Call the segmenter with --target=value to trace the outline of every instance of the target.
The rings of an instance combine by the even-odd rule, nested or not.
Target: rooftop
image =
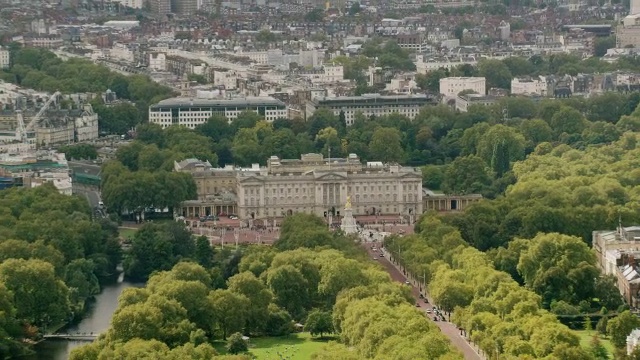
[[[316,100],[316,103],[324,104],[329,103],[345,103],[368,102],[374,103],[379,102],[387,103],[398,102],[405,102],[409,101],[413,102],[418,101],[423,101],[425,102],[434,100],[434,97],[423,94],[397,95],[365,94],[361,96],[348,96],[330,97],[326,97]]]
[[[285,106],[285,104],[281,101],[271,97],[245,97],[241,98],[219,99],[178,98],[172,98],[160,101],[156,104],[150,106],[150,109],[154,109],[166,107],[214,107],[237,106]]]

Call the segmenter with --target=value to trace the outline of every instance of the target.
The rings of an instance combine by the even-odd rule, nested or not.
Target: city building
[[[616,276],[617,282],[617,286],[621,295],[628,304],[633,307],[640,307],[640,269],[636,263],[636,259],[640,258],[640,226],[626,227],[619,225],[618,229],[605,231],[594,231],[592,234],[592,246],[595,252],[597,260],[603,274]]]
[[[475,92],[476,94],[485,95],[486,93],[486,82],[484,77],[449,77],[440,79],[440,94],[448,98],[456,98],[460,92],[467,90]]]
[[[301,212],[338,218],[348,196],[350,196],[354,216],[381,215],[395,215],[408,218],[422,213],[422,177],[419,169],[378,162],[361,163],[357,155],[351,154],[346,158],[325,158],[320,154],[305,154],[299,159],[280,159],[274,155],[268,159],[266,168],[255,165],[247,169],[231,168],[213,169],[206,163],[191,160],[176,164],[176,171],[188,171],[193,175],[198,187],[198,200],[183,202],[181,216],[192,217],[224,213],[234,213],[244,220],[255,219],[278,218]]]
[[[483,198],[481,194],[451,195],[439,193],[435,193],[429,189],[423,188],[423,211],[428,211],[432,210],[440,212],[462,211],[466,209],[466,207],[475,202],[479,201]]]
[[[458,111],[463,112],[467,112],[470,106],[475,105],[489,106],[495,104],[498,99],[496,96],[491,95],[469,94],[464,94],[456,97],[455,102],[455,107]]]
[[[640,251],[640,226],[626,227],[619,226],[617,230],[594,231],[592,234],[592,245],[603,274],[608,275],[615,275],[616,269],[622,265],[622,253],[625,251]]]
[[[9,68],[10,64],[10,53],[8,49],[1,46],[0,47],[0,69],[4,69]]]
[[[377,94],[367,94],[360,96],[325,97],[316,99],[309,102],[307,108],[307,116],[311,116],[316,109],[323,107],[330,109],[336,116],[340,116],[340,113],[344,113],[346,125],[352,125],[355,119],[356,114],[359,113],[367,117],[374,116],[384,116],[396,113],[400,114],[412,119],[419,114],[421,108],[428,105],[433,105],[437,104],[436,98],[423,94],[398,95],[390,96],[384,96]]]
[[[148,68],[155,71],[166,71],[167,69],[166,55],[163,53],[153,52],[148,54],[149,57]]]
[[[98,116],[93,110],[90,104],[85,104],[79,109],[65,110],[67,109],[50,109],[45,112],[40,123],[36,128],[36,141],[38,145],[43,146],[87,141],[97,139],[99,135],[98,122]]]
[[[518,95],[535,95],[546,96],[547,92],[548,86],[546,81],[542,79],[537,79],[528,77],[516,78],[518,77],[512,79],[511,84],[511,94]]]
[[[173,98],[160,101],[160,102],[149,107],[149,122],[159,124],[164,128],[174,125],[183,125],[193,129],[198,125],[204,123],[213,115],[218,115],[226,117],[230,122],[234,119],[241,113],[245,111],[251,111],[255,112],[270,122],[280,118],[286,118],[288,114],[287,106],[282,102],[271,97],[245,97],[247,98],[213,99]]]
[[[621,22],[616,28],[616,48],[635,47],[640,47],[640,14],[634,14],[628,16],[624,18]]]
[[[171,13],[171,4],[170,0],[149,0],[149,4],[151,12],[157,17],[162,18],[164,18],[166,15]]]

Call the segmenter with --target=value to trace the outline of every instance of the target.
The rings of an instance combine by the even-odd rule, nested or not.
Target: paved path
[[[453,345],[463,354],[465,359],[470,360],[484,360],[484,357],[480,356],[474,347],[468,343],[466,339],[460,334],[460,330],[452,323],[443,321],[434,322],[441,330],[444,335],[448,337]],[[396,265],[390,262],[388,253],[384,251],[385,257],[379,259],[380,249],[374,252],[371,243],[366,243],[365,245],[373,262],[373,256],[378,257],[378,261],[387,271],[391,276],[393,280],[404,283],[407,279]],[[420,292],[416,282],[412,280],[411,284],[412,294],[416,300],[416,304],[419,304],[421,310],[425,311],[432,308],[431,302],[427,304],[423,300],[419,298]],[[433,314],[427,317],[433,321]]]

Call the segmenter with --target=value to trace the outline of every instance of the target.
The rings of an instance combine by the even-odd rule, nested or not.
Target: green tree
[[[59,152],[64,153],[67,160],[92,160],[97,158],[97,152],[96,147],[90,144],[78,144],[74,145],[64,146],[59,148]]]
[[[551,119],[550,126],[558,136],[563,133],[572,134],[577,134],[582,133],[586,126],[586,122],[584,118],[581,113],[577,110],[572,108],[566,107],[562,107],[559,111],[555,113]]]
[[[491,182],[485,162],[479,157],[470,154],[470,156],[460,157],[457,158],[446,168],[444,180],[442,183],[442,189],[445,193],[452,194],[461,194],[482,193]]]
[[[601,335],[606,336],[607,334],[608,318],[609,317],[605,315],[600,318],[596,325],[596,331]]]
[[[237,294],[243,295],[250,301],[246,324],[246,333],[260,334],[265,331],[269,317],[268,307],[271,302],[273,295],[269,289],[265,286],[263,282],[256,278],[254,274],[250,272],[245,272],[235,275],[228,279],[228,289]]]
[[[273,304],[270,304],[268,318],[266,326],[266,334],[269,336],[282,336],[290,334],[294,331],[293,322],[290,314],[285,310],[280,308]]]
[[[510,89],[511,79],[513,77],[508,67],[500,60],[481,60],[478,65],[479,76],[485,77],[486,83],[488,89],[493,88]]]
[[[607,328],[607,332],[611,339],[611,343],[617,348],[624,348],[626,345],[626,339],[633,329],[640,327],[640,319],[634,314],[627,310],[622,312],[616,317],[608,321]]]
[[[245,341],[242,334],[238,332],[232,334],[227,341],[226,348],[227,352],[231,354],[237,354],[249,351],[248,350],[248,346],[247,341]]]
[[[591,340],[589,345],[589,349],[591,353],[596,360],[604,360],[609,359],[609,355],[607,350],[603,344],[602,343],[598,335],[594,333]]]
[[[445,78],[448,76],[447,72],[441,68],[437,70],[431,71],[424,74],[416,74],[416,81],[417,85],[420,89],[429,91],[433,93],[439,93],[439,85],[440,79]]]
[[[400,132],[397,129],[380,127],[375,130],[372,136],[371,141],[369,144],[369,154],[372,159],[386,163],[402,162],[404,155],[404,151],[402,147],[402,140]]]
[[[175,222],[159,224],[148,223],[139,229],[135,234],[129,251],[126,255],[124,262],[124,270],[127,277],[138,280],[145,280],[153,271],[160,270],[170,270],[181,258],[188,258],[194,255],[195,251],[195,245],[190,232],[182,224]]]
[[[290,265],[284,265],[267,271],[267,283],[274,295],[276,304],[288,311],[292,316],[297,317],[301,316],[304,310],[309,305],[309,298],[307,281],[297,268]]]
[[[261,149],[256,130],[252,129],[242,128],[236,134],[233,140],[232,150],[233,156],[237,164],[242,165],[249,165],[253,163],[259,163],[264,160],[263,158]]]
[[[201,236],[196,238],[195,251],[195,260],[201,265],[206,268],[212,267],[215,253],[208,238],[205,236]]]
[[[219,289],[214,291],[209,294],[209,300],[213,307],[217,325],[222,334],[223,341],[227,339],[227,334],[242,331],[245,326],[248,315],[248,310],[251,302],[243,295],[235,293],[229,290],[223,290]]]
[[[615,41],[615,37],[613,36],[610,36],[606,37],[599,37],[595,39],[594,46],[594,55],[598,57],[601,57],[605,55],[608,49],[617,47],[616,46]]]
[[[55,276],[54,266],[44,261],[35,259],[9,259],[0,264],[0,282],[4,283],[8,291],[12,292],[15,298],[20,300],[15,303],[16,309],[16,317],[38,326],[46,326],[52,324],[57,324],[67,320],[70,313],[69,290],[62,280]]]
[[[580,238],[554,233],[549,234],[540,234],[533,239],[531,245],[521,253],[520,259],[517,267],[524,280],[526,286],[542,296],[545,302],[549,303],[553,300],[564,300],[572,304],[576,304],[583,300],[590,300],[594,294],[595,278],[600,274],[596,264],[595,256]]]
[[[314,310],[309,313],[306,321],[304,326],[304,330],[311,333],[312,336],[320,335],[322,338],[324,334],[328,334],[333,333],[333,329],[332,316],[330,312],[326,312],[318,310]]]

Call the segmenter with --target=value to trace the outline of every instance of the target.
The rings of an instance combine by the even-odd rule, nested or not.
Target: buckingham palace
[[[273,156],[268,159],[266,167],[255,165],[250,168],[234,168],[214,169],[210,164],[191,159],[175,164],[175,170],[191,172],[198,188],[198,200],[187,201],[182,206],[182,216],[193,217],[218,214],[224,212],[237,214],[240,219],[254,219],[282,217],[299,212],[315,214],[319,216],[339,216],[348,196],[351,196],[353,215],[404,215],[409,216],[422,213],[422,176],[420,170],[416,168],[378,162],[362,163],[356,154],[351,154],[346,158],[325,158],[320,154],[303,154],[300,159],[283,159]]]

